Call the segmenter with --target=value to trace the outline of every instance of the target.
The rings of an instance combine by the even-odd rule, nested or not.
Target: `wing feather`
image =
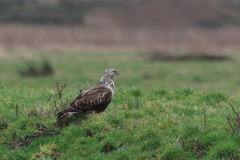
[[[102,85],[98,85],[91,88],[75,98],[73,102],[71,103],[69,107],[73,108],[81,112],[85,112],[94,110],[103,105],[107,103],[109,104],[112,98],[112,91],[104,86]]]

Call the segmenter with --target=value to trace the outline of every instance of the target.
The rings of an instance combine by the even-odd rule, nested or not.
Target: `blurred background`
[[[164,87],[168,89],[187,86],[206,91],[216,90],[225,91],[232,94],[240,92],[240,0],[0,0],[0,83],[9,86],[21,85],[33,87],[43,87],[56,88],[56,81],[63,85],[66,81],[68,89],[78,89],[80,84],[83,88],[87,88],[87,80],[91,87],[97,83],[107,68],[115,68],[120,72],[120,76],[115,77],[115,86],[120,87],[130,87],[134,86],[144,90],[148,90],[154,87]]]

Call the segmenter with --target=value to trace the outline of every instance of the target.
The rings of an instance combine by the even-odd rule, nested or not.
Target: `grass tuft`
[[[233,141],[223,141],[221,142],[215,146],[213,150],[210,153],[210,155],[214,158],[224,160],[222,159],[227,160],[236,160],[240,159],[240,152],[239,145],[237,144]]]
[[[56,144],[47,144],[49,145],[41,146],[40,147],[40,152],[36,154],[31,157],[31,160],[44,159],[53,154],[55,149],[57,146]]]

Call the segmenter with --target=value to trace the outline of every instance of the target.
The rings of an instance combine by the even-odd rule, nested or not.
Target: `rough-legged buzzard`
[[[110,68],[108,69],[107,69],[97,85],[87,90],[81,94],[76,97],[69,105],[68,107],[57,114],[57,120],[62,120],[74,114],[79,113],[87,114],[92,113],[96,113],[103,112],[107,107],[110,103],[113,97],[115,92],[115,88],[113,78],[115,75],[119,75],[119,74],[116,69]]]

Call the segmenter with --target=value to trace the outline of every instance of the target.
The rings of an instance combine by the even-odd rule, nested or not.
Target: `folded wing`
[[[94,112],[98,113],[104,111],[111,101],[112,100],[112,96],[113,94],[111,90],[107,88],[103,85],[98,85],[93,87],[81,94],[76,97],[65,110],[62,111],[57,114],[58,115],[58,119],[60,120],[64,119],[70,115],[77,113],[84,113],[88,114],[89,113]]]

